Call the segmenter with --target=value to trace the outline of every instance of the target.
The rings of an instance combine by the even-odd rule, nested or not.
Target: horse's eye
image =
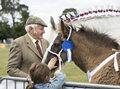
[[[61,44],[58,43],[54,43],[54,46],[57,47]]]

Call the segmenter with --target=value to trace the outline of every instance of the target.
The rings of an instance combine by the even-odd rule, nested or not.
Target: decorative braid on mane
[[[90,11],[90,9],[86,11],[80,11],[80,14],[75,15],[73,12],[68,13],[66,17],[63,15],[61,19],[66,23],[73,22],[79,20],[80,21],[90,19],[104,17],[105,17],[120,16],[120,9],[116,7],[111,6],[107,7],[99,7],[101,8],[97,7],[95,8],[94,6]],[[72,15],[74,17],[69,17]]]
[[[116,41],[119,45],[120,43],[120,24],[119,26],[120,20],[120,7],[116,7],[118,8],[111,6],[106,8],[102,8],[104,7],[100,8],[96,7],[97,8],[92,8],[91,11],[89,7],[89,10],[82,12],[79,13],[81,14],[76,15],[72,12],[68,14],[72,14],[73,17],[69,17],[72,15],[68,15],[69,18],[65,18],[65,16],[63,16],[62,21],[64,21],[66,24],[71,25],[72,23],[73,28],[77,30],[75,31],[79,31],[81,27],[82,24],[84,27],[91,28],[93,30],[95,30],[99,32],[100,33],[110,35],[108,36],[112,38],[117,40]]]

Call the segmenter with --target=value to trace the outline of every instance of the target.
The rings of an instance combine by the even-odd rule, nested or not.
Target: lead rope
[[[59,70],[61,71],[62,58],[60,56],[63,50],[63,49],[60,50],[58,54],[47,49],[47,51],[57,56],[59,61]],[[71,35],[72,29],[70,25],[69,28],[70,26],[70,31],[67,39],[68,41]]]

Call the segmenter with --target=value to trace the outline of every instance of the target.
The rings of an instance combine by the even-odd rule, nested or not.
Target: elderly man
[[[49,44],[48,41],[43,38],[43,34],[45,33],[44,27],[47,27],[46,23],[40,18],[39,18],[35,16],[32,16],[28,18],[26,22],[26,26],[25,28],[27,32],[27,34],[25,34],[25,35],[18,38],[13,41],[10,48],[9,58],[7,68],[7,72],[10,76],[21,77],[28,77],[28,72],[29,68],[33,62],[41,62],[42,60],[42,58]]]

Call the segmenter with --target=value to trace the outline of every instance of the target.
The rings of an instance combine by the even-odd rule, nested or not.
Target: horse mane
[[[120,7],[111,6],[107,7],[103,6],[105,7],[100,8],[88,9],[86,12],[86,10],[79,13],[76,15],[72,13],[74,12],[67,13],[70,14],[72,14],[73,17],[69,17],[70,15],[67,17],[69,18],[65,18],[65,15],[64,17],[63,15],[64,18],[60,19],[65,23],[69,25],[72,24],[73,24],[73,26],[77,27],[76,31],[78,31],[80,26],[79,24],[81,24],[85,27],[86,26],[92,29],[94,29],[101,33],[105,33],[109,35],[111,38],[116,39],[116,40],[120,45],[120,34],[119,36],[120,30],[120,24],[119,26],[120,20]]]
[[[96,42],[99,41],[100,42],[99,45],[103,45],[103,44],[107,47],[112,47],[110,46],[115,47],[115,49],[118,49],[119,45],[116,40],[116,39],[111,38],[108,34],[104,33],[101,33],[96,30],[96,28],[92,29],[86,26],[85,27],[82,25],[80,25],[81,29],[80,27],[78,33],[81,34],[81,33],[86,35],[86,39],[87,37],[88,39]],[[72,28],[76,31],[78,29],[76,28],[74,29],[75,28]],[[71,26],[73,27],[72,24]]]
[[[76,31],[79,35],[84,34],[85,34],[85,35],[87,39],[92,40],[92,42],[95,42],[93,43],[98,42],[99,45],[104,45],[106,47],[111,47],[118,50],[119,49],[119,45],[116,40],[117,39],[111,38],[108,34],[104,33],[100,33],[99,30],[98,32],[96,28],[91,28],[87,26],[83,26],[82,24],[78,23],[77,25],[75,24],[69,24],[69,25],[65,23],[63,27],[61,24],[63,22],[60,22],[59,27],[59,31],[62,35],[63,34],[61,30],[64,29],[68,29],[69,27],[70,26],[71,26],[73,31]],[[64,38],[67,38],[65,34],[63,38],[62,36],[62,39],[65,40]],[[65,32],[68,33],[70,32]]]
[[[119,6],[117,9],[115,6],[110,6],[106,8],[95,8],[92,10],[85,11],[81,12],[80,13],[76,15],[72,13],[68,13],[71,14],[72,14],[73,17],[66,18],[63,16],[64,18],[61,19],[65,24],[65,26],[63,26],[62,25],[62,29],[64,29],[63,27],[67,27],[66,25],[67,25],[71,26],[73,29],[79,33],[85,34],[83,33],[85,33],[87,38],[96,42],[99,40],[99,44],[101,45],[105,44],[104,45],[107,47],[111,46],[116,48],[117,50],[120,43],[120,34],[119,36],[120,27],[119,22],[120,24],[120,10]]]

